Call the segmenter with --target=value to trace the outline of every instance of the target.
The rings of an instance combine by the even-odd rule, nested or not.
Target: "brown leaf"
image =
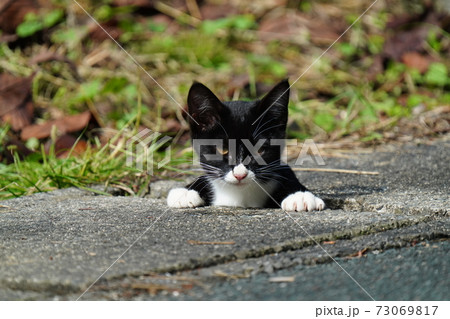
[[[15,34],[0,34],[0,43],[7,43],[16,41],[19,37]]]
[[[429,26],[425,26],[423,27],[419,27],[412,30],[400,32],[396,32],[393,36],[388,37],[384,45],[383,52],[383,56],[392,59],[396,61],[400,61],[402,57],[405,53],[412,52],[422,52],[424,48],[425,41],[429,32]]]
[[[0,29],[5,33],[14,34],[16,29],[18,25],[22,23],[26,14],[32,12],[36,12],[40,6],[39,1],[33,0],[2,0],[0,4]]]
[[[27,101],[31,96],[31,84],[34,74],[26,78],[19,78],[3,72],[0,76],[0,117],[14,110],[27,102]]]
[[[417,69],[419,72],[424,73],[427,71],[430,63],[430,59],[419,53],[415,52],[408,52],[404,54],[403,54],[401,58],[402,62],[409,67]]]
[[[31,100],[31,82],[34,74],[26,78],[18,78],[6,73],[0,74],[0,117],[4,122],[9,123],[14,131],[19,131],[23,128],[31,124],[34,110],[33,102]]]
[[[88,110],[82,113],[77,115],[67,116],[58,120],[48,121],[42,124],[37,124],[28,126],[23,129],[21,133],[21,140],[27,140],[32,137],[38,138],[39,139],[49,137],[51,133],[52,128],[54,125],[61,134],[68,133],[79,131],[86,127],[91,119],[91,114]]]
[[[74,136],[67,134],[58,137],[54,143],[54,152],[58,158],[66,158],[70,155],[75,156],[79,156],[83,154],[87,149],[87,145],[86,141],[82,140],[76,141],[78,140]],[[48,155],[51,146],[53,142],[48,140],[45,146],[45,150]]]
[[[3,121],[10,124],[12,129],[15,131],[19,131],[25,127],[30,125],[33,116],[34,110],[33,102],[29,101],[24,103],[15,109],[2,116]]]

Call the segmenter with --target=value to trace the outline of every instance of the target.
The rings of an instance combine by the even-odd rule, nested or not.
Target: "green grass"
[[[14,159],[14,163],[9,165],[0,164],[0,175],[3,177],[0,180],[0,199],[26,195],[36,192],[47,191],[59,188],[64,188],[72,186],[83,188],[90,189],[88,185],[103,184],[106,188],[110,185],[120,184],[126,177],[139,172],[125,165],[126,155],[122,147],[121,143],[117,143],[120,135],[118,135],[109,143],[100,148],[89,147],[80,157],[68,155],[68,158],[61,159],[56,156],[53,146],[49,152],[45,152],[43,144],[39,151],[23,159],[20,158],[14,147],[9,147],[8,151],[12,152]],[[96,188],[95,192],[100,193],[106,193]]]
[[[145,157],[141,164],[146,170],[139,169],[134,161],[136,156],[143,155],[127,144],[131,137],[136,135],[136,131],[129,131],[129,123],[121,131],[117,131],[113,137],[104,145],[95,137],[89,145],[86,151],[77,156],[71,153],[75,152],[75,144],[69,152],[67,158],[59,158],[55,152],[53,143],[49,151],[45,151],[42,144],[40,150],[21,160],[15,146],[10,146],[7,151],[13,153],[14,163],[7,165],[0,162],[0,200],[31,194],[35,192],[40,192],[71,187],[76,187],[92,191],[99,194],[108,195],[107,188],[112,187],[124,191],[124,194],[142,196],[147,195],[151,181],[163,178],[167,173],[187,175],[193,173],[185,169],[192,155],[189,151],[175,158],[170,158],[170,161],[160,168],[159,163],[166,158],[165,144],[152,143],[148,149],[148,155],[152,157],[153,161],[148,163]],[[3,128],[0,132],[0,140],[2,143],[5,138],[8,128]],[[98,187],[92,188],[93,184]],[[152,174],[147,173],[151,170]]]

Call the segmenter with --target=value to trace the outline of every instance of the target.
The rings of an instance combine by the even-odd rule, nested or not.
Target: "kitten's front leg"
[[[281,206],[283,210],[288,211],[304,211],[323,210],[325,207],[324,201],[318,197],[314,196],[311,192],[307,191],[303,192],[299,191],[288,196],[282,201]]]
[[[201,176],[192,183],[185,188],[177,188],[171,189],[168,195],[167,200],[167,204],[169,207],[182,208],[192,208],[207,205],[210,203],[210,185],[208,180],[205,176]]]

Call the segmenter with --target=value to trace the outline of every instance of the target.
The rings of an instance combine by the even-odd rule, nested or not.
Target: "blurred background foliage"
[[[181,173],[191,155],[188,128],[185,112],[187,91],[194,80],[204,83],[223,100],[259,98],[281,79],[289,78],[292,85],[288,137],[301,139],[312,138],[323,147],[338,149],[372,145],[390,141],[409,141],[419,138],[437,138],[450,131],[450,36],[450,6],[447,1],[341,0],[263,0],[259,1],[185,0],[162,1],[144,0],[1,0],[0,5],[0,143],[0,199],[72,185],[83,187],[98,183],[119,188],[129,194],[145,194],[153,180]],[[127,155],[126,140],[146,128],[170,136],[173,156],[169,164],[156,170],[153,176],[124,165]],[[155,158],[163,157],[167,144],[153,148]]]

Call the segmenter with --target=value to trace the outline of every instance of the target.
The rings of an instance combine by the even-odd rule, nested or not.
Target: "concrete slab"
[[[214,282],[214,271],[221,271],[226,274],[245,274],[256,277],[261,275],[256,269],[280,271],[286,268],[330,261],[331,257],[345,257],[366,248],[373,251],[408,245],[412,242],[449,237],[449,169],[450,149],[448,141],[440,141],[432,144],[406,145],[371,153],[355,153],[346,158],[325,158],[327,167],[379,171],[379,176],[315,172],[301,172],[300,178],[309,188],[322,196],[330,208],[322,212],[284,214],[281,210],[232,209],[228,208],[168,209],[163,198],[169,186],[164,183],[155,184],[152,190],[153,198],[144,198],[96,196],[85,191],[74,189],[61,190],[4,201],[0,209],[0,299],[75,299],[104,272],[102,278],[83,299],[133,299],[133,294],[125,296],[119,286],[123,281],[144,278],[149,274],[182,273],[193,277],[204,286]],[[326,245],[327,254],[315,244],[333,241],[338,244]],[[146,298],[165,298],[163,293],[150,294]],[[243,263],[255,263],[251,268],[240,267]],[[204,298],[211,296],[204,292]]]

